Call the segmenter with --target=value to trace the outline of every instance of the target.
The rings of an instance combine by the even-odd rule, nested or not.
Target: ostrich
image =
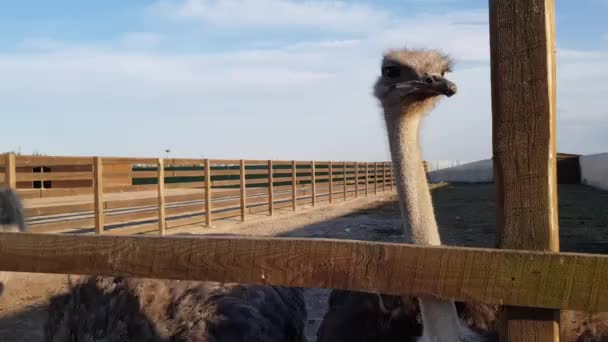
[[[444,78],[445,73],[451,72],[452,62],[450,57],[437,51],[429,50],[414,50],[404,49],[389,51],[384,57],[382,64],[382,74],[378,79],[374,88],[374,94],[379,100],[383,108],[392,160],[396,177],[397,189],[405,231],[404,235],[407,242],[428,245],[441,245],[440,240],[418,140],[421,121],[427,112],[433,108],[441,95],[452,96],[457,92],[456,85]],[[457,341],[477,334],[461,323],[454,302],[430,297],[418,298],[423,328],[421,341],[435,341],[440,342]]]
[[[441,95],[451,96],[456,93],[456,85],[444,78],[445,73],[451,71],[452,63],[450,57],[435,50],[413,49],[387,51],[382,61],[381,74],[374,86],[374,94],[383,107],[396,179],[401,212],[405,225],[405,239],[410,243],[433,245],[441,244],[418,141],[420,124],[425,114],[433,108]],[[420,298],[392,296],[337,290],[333,290],[329,299],[329,308],[318,331],[318,342],[344,342],[401,341],[424,342],[497,341],[499,306],[473,302],[455,302],[428,297]],[[568,310],[562,313],[560,326],[562,339],[566,341],[587,342],[608,341],[608,313],[592,314]]]
[[[48,314],[44,327],[44,342],[91,342],[95,341],[114,342],[140,341],[145,342],[217,342],[221,341],[242,342],[305,342],[304,325],[307,318],[307,312],[303,289],[274,286],[262,286],[225,283],[97,276],[86,276],[75,280],[68,292],[51,297],[47,308]],[[18,198],[12,195],[10,202],[0,201],[3,209],[8,202],[10,209],[20,208]]]
[[[198,282],[99,276],[86,278],[73,287],[69,293],[52,297],[48,309],[48,318],[44,328],[45,342],[101,341],[114,342],[141,341],[148,342],[212,342],[223,341],[246,342],[305,342],[304,329],[306,310],[303,296],[300,290],[282,287],[256,286],[210,282]]]
[[[24,220],[23,208],[19,199],[15,192],[9,188],[5,187],[0,187],[0,232],[23,232],[27,229]],[[0,272],[0,296],[3,294],[9,281],[13,274],[12,272]]]
[[[458,91],[456,85],[443,77],[452,67],[451,57],[435,50],[413,49],[387,51],[382,61],[381,74],[374,86],[374,95],[382,105],[395,173],[406,242],[427,245],[441,245],[440,239],[418,141],[420,125],[423,118],[435,105],[441,95],[452,96]],[[417,298],[391,297],[367,294],[356,294],[333,291],[330,297],[330,308],[319,331],[319,341],[335,341],[346,340],[344,336],[336,336],[332,326],[340,324],[347,319],[344,310],[351,311],[357,306],[364,307],[356,302],[366,302],[367,307],[358,311],[365,316],[372,307],[375,311],[377,327],[385,327],[374,333],[387,341],[408,339],[412,341],[447,342],[475,340],[490,333],[494,326],[489,324],[496,312],[494,308],[480,304],[459,304],[458,309],[454,302],[431,297]],[[362,339],[363,333],[348,340],[372,341],[376,339],[370,335],[368,339]],[[407,327],[397,330],[397,325],[402,326],[407,321]],[[356,300],[360,296],[364,296],[366,301]],[[387,305],[388,298],[391,305]]]

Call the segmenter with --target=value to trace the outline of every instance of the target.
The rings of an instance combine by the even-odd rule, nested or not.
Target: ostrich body
[[[9,188],[4,187],[0,187],[0,232],[25,232],[27,227],[25,224],[22,204],[15,192]],[[4,292],[5,288],[12,277],[13,272],[0,272],[0,297]]]
[[[50,302],[49,313],[44,332],[46,342],[100,341],[109,342],[123,342],[132,341],[155,342],[305,342],[304,325],[306,318],[306,308],[301,290],[281,287],[239,285],[218,283],[111,277],[88,277],[74,286],[68,293],[53,297]]]
[[[69,292],[52,297],[49,302],[44,341],[50,342],[123,342],[132,341],[155,342],[215,342],[219,341],[234,342],[305,342],[304,329],[307,313],[302,289],[273,286],[264,286],[185,281],[115,277],[87,276],[77,280]],[[22,232],[26,230],[22,204],[15,192],[7,188],[0,188],[0,232]],[[0,290],[4,289],[12,272],[0,272]]]

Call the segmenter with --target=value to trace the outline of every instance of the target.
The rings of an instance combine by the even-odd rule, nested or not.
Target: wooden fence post
[[[494,178],[496,190],[497,226],[497,239],[499,248],[553,251],[559,251],[556,172],[556,106],[555,17],[553,0],[490,0],[490,30],[493,127]],[[506,307],[502,320],[501,341],[559,341],[559,310]]]
[[[312,194],[312,206],[314,207],[316,204],[316,173],[315,160],[311,161],[311,174]]]
[[[369,164],[367,161],[365,164],[365,196],[367,197],[369,194]]]
[[[359,166],[358,162],[355,162],[355,197],[358,198],[359,196]]]
[[[343,199],[346,200],[347,198],[347,162],[344,162],[343,165],[343,179],[344,183],[343,194]]]
[[[159,231],[160,236],[165,235],[166,231],[166,226],[165,203],[165,180],[164,161],[161,157],[158,160],[158,209]]]
[[[374,195],[378,194],[377,193],[378,181],[378,163],[376,162],[374,162]]]
[[[246,215],[246,167],[245,160],[241,159],[240,162],[240,195],[241,217],[241,221],[245,223]]]
[[[329,203],[333,203],[333,162],[331,161],[329,161],[328,170],[329,168]]]
[[[16,189],[17,185],[16,176],[16,158],[15,154],[11,152],[12,153],[7,153],[5,156],[5,182],[8,187],[12,189]]]
[[[389,170],[390,188],[389,186],[390,191],[393,191],[394,182],[393,171],[393,167],[392,162],[389,162]]]
[[[386,182],[387,178],[386,173],[386,162],[383,162],[382,165],[382,176],[383,180],[382,185],[382,192],[385,192],[386,190]]]
[[[297,207],[297,164],[295,160],[293,160],[292,163],[292,208],[294,212],[296,211]]]
[[[268,195],[269,215],[273,216],[274,211],[274,205],[273,178],[273,165],[272,160],[268,160]]]
[[[104,210],[103,187],[103,162],[101,157],[93,157],[93,174],[94,178],[93,182],[94,188],[94,198],[95,230],[96,234],[100,235],[104,233]]]
[[[211,164],[209,159],[204,159],[205,185],[205,203],[206,219],[206,223],[207,227],[211,227],[212,217],[212,175]]]

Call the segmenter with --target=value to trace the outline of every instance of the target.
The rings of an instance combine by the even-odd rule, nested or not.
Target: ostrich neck
[[[423,113],[386,113],[386,117],[390,148],[393,162],[402,216],[405,224],[404,231],[406,242],[410,243],[430,245],[440,245],[441,243],[433,208],[431,197],[423,164],[423,160],[419,145],[419,130]]]
[[[432,202],[419,145],[419,131],[424,112],[428,110],[430,106],[422,106],[415,108],[407,108],[398,112],[392,112],[385,110],[385,115],[394,170],[396,175],[397,189],[400,201],[400,208],[404,223],[404,236],[407,243],[430,245],[440,245],[441,241],[435,218]],[[457,341],[461,335],[462,330],[455,306],[452,301],[429,297],[420,297],[419,301],[423,325],[423,335],[419,342],[450,342]]]

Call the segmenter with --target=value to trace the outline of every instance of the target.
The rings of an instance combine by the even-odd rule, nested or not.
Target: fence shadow
[[[430,182],[435,183],[439,182],[462,183],[491,183],[493,180],[493,162],[490,158],[478,161],[461,163],[454,161],[445,161],[427,162],[427,167],[429,170],[427,176]]]
[[[494,248],[496,239],[495,191],[493,184],[449,184],[432,190],[432,195],[435,213],[443,244],[457,246]],[[604,230],[608,225],[608,192],[599,190],[581,184],[559,184],[558,189],[559,196],[558,207],[560,230],[560,250],[566,252],[595,253],[608,254],[608,236]],[[311,237],[396,242],[402,242],[402,222],[396,197],[394,201],[383,202],[333,219],[300,227],[279,235],[289,237]]]

